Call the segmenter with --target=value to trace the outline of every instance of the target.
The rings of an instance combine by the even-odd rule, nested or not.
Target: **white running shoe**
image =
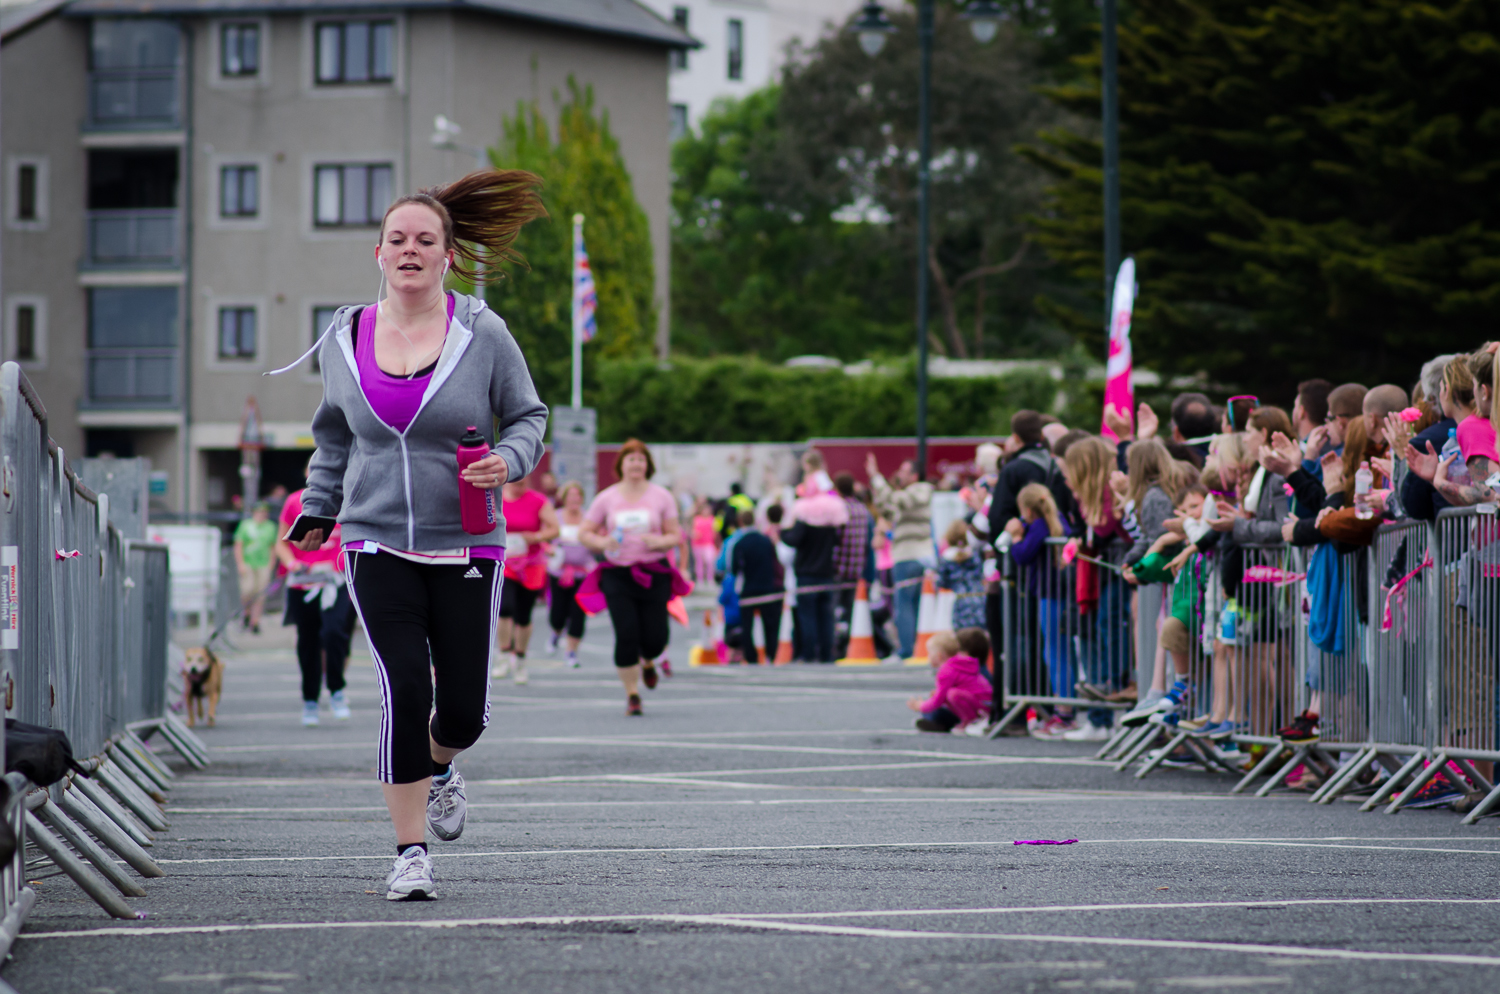
[[[525,656],[516,656],[513,669],[515,685],[522,686],[527,685],[529,681]]]
[[[344,690],[340,690],[330,695],[330,703],[333,719],[338,720],[348,720],[352,716]]]
[[[454,841],[460,837],[464,828],[466,816],[466,799],[462,775],[450,764],[450,776],[441,783],[435,781],[430,789],[427,810],[427,826],[437,838],[446,841]]]
[[[304,727],[311,727],[319,725],[318,703],[314,701],[309,702],[305,700],[302,715],[302,723]]]
[[[1157,712],[1176,710],[1177,702],[1167,697],[1166,693],[1150,690],[1147,695],[1137,706],[1122,717],[1121,722],[1127,727],[1136,727],[1147,722]]]
[[[1108,740],[1112,733],[1110,728],[1094,725],[1090,722],[1085,721],[1076,728],[1061,735],[1065,741],[1078,742],[1100,742]]]
[[[569,651],[567,654],[566,659],[568,667],[576,669],[582,667],[577,654],[578,653]]]
[[[491,674],[493,678],[502,679],[509,675],[513,668],[513,654],[509,652],[492,653],[493,664]]]
[[[401,900],[426,900],[436,897],[431,857],[422,848],[412,845],[398,856],[387,878],[387,899],[392,901]]]

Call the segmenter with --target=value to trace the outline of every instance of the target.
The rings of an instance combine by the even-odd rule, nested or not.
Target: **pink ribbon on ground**
[[[1057,841],[1053,840],[1018,840],[1014,841],[1013,845],[1067,845],[1076,843],[1080,840],[1074,839]]]
[[[1420,564],[1409,573],[1402,577],[1387,590],[1380,630],[1383,634],[1390,631],[1393,624],[1393,617],[1391,603],[1393,596],[1402,612],[1402,624],[1406,621],[1405,588],[1409,582],[1421,572],[1433,565],[1430,549]],[[1397,627],[1396,632],[1397,637],[1402,636],[1401,628]]]

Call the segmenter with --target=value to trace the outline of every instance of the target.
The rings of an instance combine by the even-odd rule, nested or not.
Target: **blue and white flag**
[[[583,214],[575,214],[573,219],[574,229],[572,313],[573,332],[576,339],[586,342],[593,338],[597,330],[595,316],[597,301],[595,285],[583,239]]]

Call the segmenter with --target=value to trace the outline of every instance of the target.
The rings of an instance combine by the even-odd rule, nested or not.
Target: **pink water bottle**
[[[497,522],[495,490],[479,488],[459,477],[461,521],[463,529],[466,533],[478,535],[488,534],[494,530]],[[457,460],[460,471],[490,454],[487,443],[474,426],[470,426],[459,442]]]

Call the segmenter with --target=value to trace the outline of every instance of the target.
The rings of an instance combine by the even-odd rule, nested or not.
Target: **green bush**
[[[769,364],[755,357],[725,356],[705,359],[674,357],[668,364],[646,359],[597,362],[597,387],[588,392],[587,402],[599,411],[599,440],[614,443],[635,436],[649,441],[720,442],[800,441],[812,437],[866,437],[909,436],[915,433],[916,379],[914,361],[908,360],[888,370],[852,376],[839,370],[792,368]],[[1044,373],[1026,371],[1002,377],[930,380],[928,430],[930,436],[1007,434],[1010,415],[1020,408],[1050,410],[1059,385]]]

